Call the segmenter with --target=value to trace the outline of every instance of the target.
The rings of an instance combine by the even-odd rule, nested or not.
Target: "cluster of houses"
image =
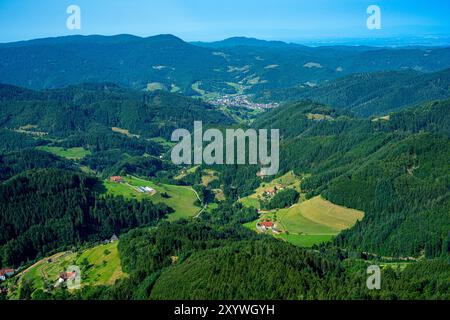
[[[277,234],[281,234],[282,232],[282,231],[276,228],[274,223],[273,222],[269,220],[264,220],[266,221],[258,222],[256,226],[258,231],[263,232],[272,231],[272,233]]]
[[[252,101],[250,95],[226,95],[216,99],[208,101],[213,105],[217,106],[244,107],[255,110],[263,110],[276,108],[280,105],[277,103],[257,103]]]
[[[8,278],[14,275],[15,271],[14,269],[1,269],[0,272],[0,281],[4,281]]]

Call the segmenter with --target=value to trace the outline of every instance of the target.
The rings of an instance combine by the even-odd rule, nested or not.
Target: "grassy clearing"
[[[175,212],[170,214],[168,218],[171,221],[183,218],[190,218],[197,215],[201,208],[194,204],[197,199],[197,197],[193,189],[189,187],[163,184],[157,184],[150,181],[129,176],[124,178],[126,183],[121,183],[121,184],[108,181],[104,181],[103,183],[108,193],[118,196],[122,196],[128,199],[136,199],[138,200],[146,198],[151,200],[155,203],[164,203],[173,208]],[[138,192],[135,188],[141,186],[150,187],[156,190],[156,194],[152,195]],[[167,198],[162,195],[168,194]]]
[[[140,138],[140,136],[135,134],[130,133],[130,131],[129,130],[116,127],[111,127],[112,131],[116,133],[119,133],[126,136],[130,138]]]
[[[412,264],[416,262],[414,261],[410,262],[385,262],[379,263],[379,264],[381,268],[385,268],[389,267],[395,270],[398,269],[401,271],[403,271],[407,266]]]
[[[60,147],[41,146],[36,148],[36,149],[48,152],[57,155],[57,156],[71,160],[78,160],[82,159],[86,156],[91,154],[91,152],[81,147],[79,147],[67,149]]]
[[[214,189],[211,191],[213,191],[215,195],[215,199],[218,201],[225,201],[226,199],[225,195],[222,189]]]
[[[41,260],[32,266],[16,276],[19,287],[24,280],[31,283],[34,289],[39,289],[52,288],[56,283],[59,277],[60,273],[66,271],[69,266],[78,266],[81,271],[81,286],[113,285],[116,280],[127,276],[122,270],[118,249],[118,242],[114,242],[98,246],[78,252],[70,252],[70,251],[59,253]]]
[[[342,206],[336,205],[318,196],[302,203],[298,207],[304,217],[316,223],[325,225],[338,231],[341,231],[354,225],[358,220],[362,220],[364,213],[358,210],[346,208]]]
[[[336,205],[319,197],[316,197],[309,200],[301,202],[289,208],[277,210],[262,213],[260,219],[244,225],[252,230],[257,231],[256,224],[257,222],[268,219],[274,222],[276,228],[283,232],[279,235],[272,234],[277,237],[300,247],[310,247],[317,244],[329,241],[343,230],[352,227],[356,222],[364,217],[364,213],[360,211]],[[271,234],[270,231],[266,231]]]
[[[296,205],[291,208],[287,209],[282,209],[277,212],[278,221],[283,229],[290,232],[294,234],[317,235],[333,235],[338,234],[339,230],[322,223],[318,223],[305,217],[305,212],[300,205]]]
[[[234,88],[236,92],[236,94],[242,95],[243,93],[244,95],[245,88],[246,87],[241,84],[231,82],[227,82],[226,84]]]
[[[331,116],[327,115],[319,114],[314,114],[310,113],[306,115],[307,119],[312,120],[321,121],[326,120],[330,121],[334,120]]]
[[[176,145],[176,143],[172,142],[161,137],[158,137],[149,139],[148,140],[159,144],[165,148],[166,149],[170,149]]]
[[[147,91],[152,92],[160,90],[164,90],[163,91],[167,90],[167,89],[164,84],[157,82],[147,83]]]
[[[198,165],[193,167],[192,167],[186,170],[181,170],[180,174],[174,177],[175,180],[180,180],[187,176],[189,174],[195,173],[199,167]]]
[[[218,174],[216,171],[208,169],[204,169],[206,170],[203,170],[202,183],[206,188],[210,182],[211,184],[211,182],[219,179]]]
[[[301,179],[294,174],[292,170],[284,175],[269,182],[263,182],[259,188],[251,195],[247,197],[241,198],[239,201],[245,206],[250,206],[255,208],[260,209],[259,200],[263,198],[266,191],[275,187],[280,188],[293,188],[300,192],[301,192],[300,183],[301,185]]]

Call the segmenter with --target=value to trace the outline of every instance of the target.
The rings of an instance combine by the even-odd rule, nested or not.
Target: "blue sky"
[[[174,34],[188,41],[202,40],[207,41],[218,40],[233,36],[243,36],[290,41],[315,40],[334,38],[385,37],[439,34],[450,36],[450,1],[446,0],[318,0],[231,0],[224,1],[210,0],[39,0],[0,0],[0,42],[6,42],[53,36],[80,34],[99,34],[110,35],[127,33],[142,36],[147,36],[164,33]],[[382,13],[382,30],[368,30],[366,26],[366,8],[372,4],[380,6]],[[71,3],[81,7],[81,30],[67,30],[66,25],[67,14],[66,9]]]

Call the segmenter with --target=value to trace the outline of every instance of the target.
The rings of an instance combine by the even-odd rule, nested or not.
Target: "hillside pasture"
[[[195,191],[191,187],[162,184],[142,179],[135,177],[129,176],[123,178],[125,183],[117,183],[107,180],[103,182],[104,186],[108,193],[118,196],[122,196],[128,199],[135,199],[140,200],[145,198],[157,203],[165,203],[175,211],[169,215],[168,219],[171,221],[184,218],[190,218],[196,216],[201,209],[201,208],[195,205],[197,198]],[[149,187],[157,191],[155,194],[140,193],[137,189],[137,187]]]
[[[264,194],[267,190],[275,188],[275,187],[280,188],[292,188],[300,192],[301,190],[300,183],[301,185],[301,179],[292,172],[294,171],[290,171],[284,175],[273,180],[269,182],[262,182],[259,188],[256,189],[254,193],[247,197],[241,198],[239,201],[245,206],[252,207],[260,209],[260,205],[259,200],[264,198]]]
[[[112,243],[104,244],[76,252],[67,251],[56,254],[41,260],[36,263],[16,276],[19,288],[24,281],[30,283],[34,289],[44,289],[53,287],[56,283],[61,273],[67,271],[69,266],[76,266],[80,268],[81,272],[81,286],[113,285],[117,280],[127,276],[122,270],[118,249],[118,241]]]
[[[317,244],[329,241],[343,230],[350,228],[359,220],[364,217],[364,213],[360,211],[343,207],[329,202],[319,196],[299,203],[289,208],[262,213],[259,220],[245,224],[245,226],[257,232],[256,224],[260,221],[267,220],[273,221],[277,229],[281,230],[282,234],[276,235],[269,231],[266,232],[300,247],[310,247]]]
[[[54,154],[54,155],[71,160],[75,160],[75,161],[83,159],[86,156],[91,154],[91,152],[81,147],[71,148],[67,149],[60,147],[41,146],[36,148],[36,149]]]

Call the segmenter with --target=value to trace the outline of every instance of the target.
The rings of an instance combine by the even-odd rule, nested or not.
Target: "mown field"
[[[162,184],[158,184],[139,178],[129,176],[124,178],[125,183],[117,183],[109,181],[104,181],[103,183],[108,193],[130,199],[140,199],[147,198],[151,200],[155,203],[164,203],[171,207],[175,212],[171,213],[168,218],[171,221],[184,218],[190,218],[196,216],[201,209],[201,208],[195,205],[197,198],[195,191],[191,187]],[[141,193],[134,188],[139,186],[150,187],[157,191],[155,195]]]
[[[59,253],[41,260],[19,274],[11,280],[15,284],[17,289],[26,281],[35,289],[44,289],[54,287],[61,273],[67,271],[69,266],[76,266],[80,268],[81,272],[81,286],[87,285],[91,286],[102,285],[112,285],[117,280],[127,275],[122,271],[118,249],[118,241],[112,243],[104,244],[88,249],[75,252],[68,251]],[[18,290],[13,290],[13,294],[17,294]]]
[[[277,228],[283,232],[279,235],[274,235],[275,237],[283,239],[295,245],[303,247],[310,247],[317,244],[329,241],[336,235],[343,230],[352,227],[356,222],[364,217],[364,213],[360,211],[339,206],[325,200],[319,196],[309,200],[301,202],[289,208],[263,213],[260,218],[256,221],[248,223],[244,226],[256,231],[256,223],[261,220],[268,219],[274,222]]]
[[[41,147],[37,147],[38,150],[44,151],[57,155],[57,156],[71,160],[79,160],[90,154],[91,154],[91,152],[81,147],[79,147],[67,149],[60,147],[39,146]]]

